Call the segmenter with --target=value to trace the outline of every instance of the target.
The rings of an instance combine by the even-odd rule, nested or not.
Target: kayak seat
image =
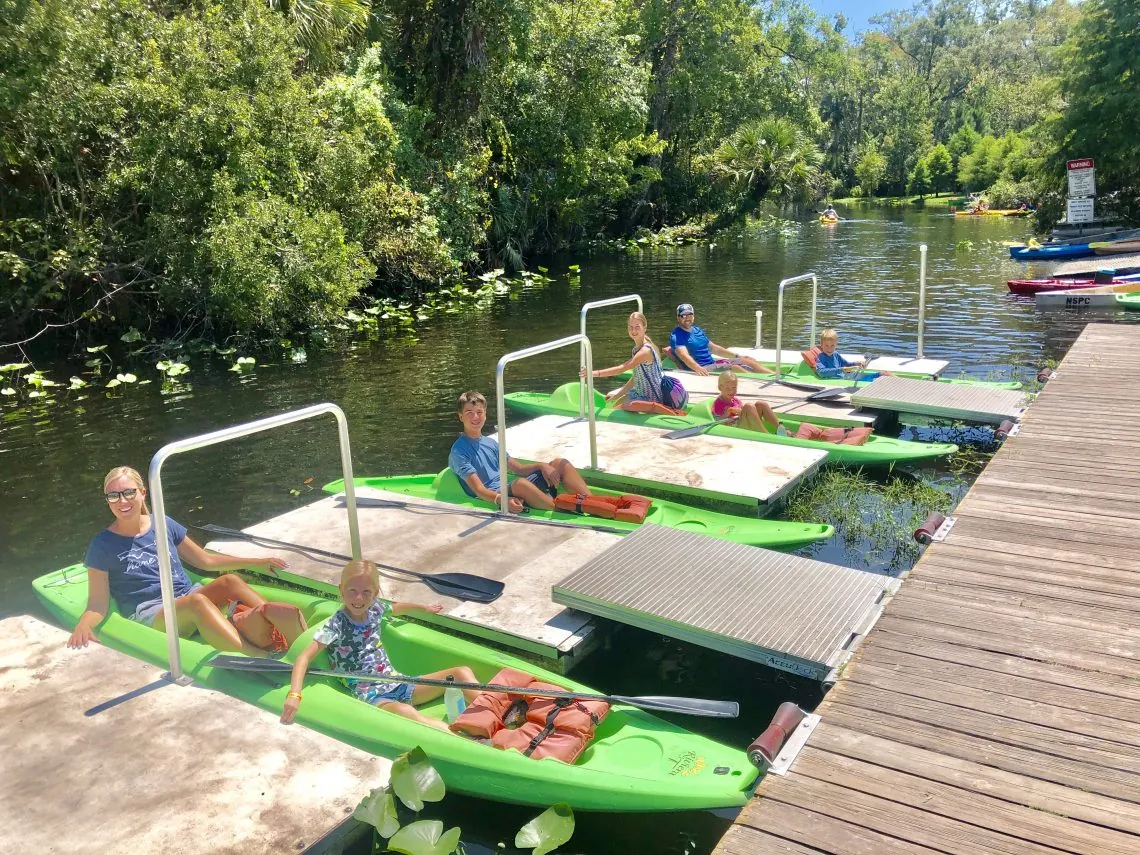
[[[551,393],[548,400],[549,406],[559,409],[567,409],[577,411],[580,405],[585,384],[579,381],[574,381],[560,386]],[[594,396],[595,408],[599,410],[606,406],[605,396],[595,388]]]
[[[515,669],[503,668],[491,679],[491,683],[520,688],[519,694],[482,692],[449,727],[454,732],[478,739],[490,739],[493,746],[502,749],[513,749],[535,759],[551,758],[571,764],[581,755],[593,737],[597,727],[609,712],[609,704],[601,701],[527,697],[526,687],[560,690],[565,688],[538,681],[531,675]],[[520,700],[526,705],[525,720],[511,728],[505,721],[513,709],[518,709]]]
[[[801,356],[804,362],[805,363],[810,366],[813,374],[815,373],[817,366],[817,360],[821,353],[819,346],[814,346],[811,348],[801,352]]]
[[[691,404],[688,409],[688,416],[703,422],[713,420],[712,409],[712,405],[715,398],[708,398]]]

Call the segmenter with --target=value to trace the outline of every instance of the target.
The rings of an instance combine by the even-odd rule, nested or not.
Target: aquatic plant
[[[416,819],[406,824],[401,821],[400,805],[418,815],[427,802],[440,802],[447,793],[444,781],[421,748],[417,747],[393,760],[388,785],[373,789],[354,810],[353,818],[374,826],[373,852],[398,852],[407,855],[449,855],[462,852],[461,830],[458,826],[445,830],[444,823],[438,820]],[[514,847],[534,849],[534,855],[547,855],[572,838],[575,825],[574,813],[568,804],[558,802],[523,826],[515,836]]]

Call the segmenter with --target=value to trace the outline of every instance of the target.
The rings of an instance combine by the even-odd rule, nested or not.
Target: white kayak
[[[1070,290],[1042,291],[1035,295],[1037,308],[1118,308],[1117,295],[1140,293],[1140,282],[1123,283]]]

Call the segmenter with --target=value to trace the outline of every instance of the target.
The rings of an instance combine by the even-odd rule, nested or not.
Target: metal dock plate
[[[1027,400],[1024,392],[886,376],[851,394],[850,399],[853,404],[863,407],[954,419],[987,424],[999,424],[1006,419],[1019,420],[1024,413]]]
[[[822,681],[831,679],[876,620],[886,598],[898,588],[897,579],[787,554],[717,540],[698,534],[648,524],[591,560],[553,587],[553,599],[557,603]]]

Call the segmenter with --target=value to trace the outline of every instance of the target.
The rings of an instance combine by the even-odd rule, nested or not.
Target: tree
[[[916,163],[909,177],[907,192],[922,197],[931,190],[931,179],[930,172],[926,158],[920,158]]]
[[[935,193],[946,192],[952,189],[954,178],[953,161],[950,153],[944,144],[939,143],[926,155],[926,162],[930,183]]]
[[[1133,222],[1140,221],[1140,75],[1135,67],[1140,29],[1140,5],[1133,0],[1089,0],[1081,6],[1081,19],[1065,46],[1065,61],[1061,87],[1067,106],[1051,130],[1056,152],[1048,164],[1056,182],[1063,173],[1063,161],[1068,158],[1091,157],[1096,159],[1098,191],[1103,198],[1115,194],[1108,203]]]
[[[886,172],[887,165],[886,160],[877,150],[876,146],[872,143],[864,147],[855,166],[855,174],[865,195],[874,197]]]

